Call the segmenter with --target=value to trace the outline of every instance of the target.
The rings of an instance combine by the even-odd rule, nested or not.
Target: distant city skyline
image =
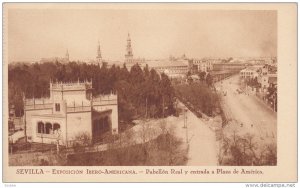
[[[13,9],[8,12],[8,61],[38,61],[42,58],[59,57],[64,57],[67,49],[70,55],[70,60],[81,60],[96,59],[98,41],[100,42],[102,58],[112,60],[124,61],[125,57],[127,35],[130,33],[134,58],[156,59],[167,58],[171,55],[178,56],[184,54],[188,57],[198,58],[209,57],[264,57],[277,55],[277,12],[270,10],[202,10],[157,10],[153,9],[137,10],[101,10],[91,9],[87,10],[65,9],[24,10],[20,9]]]

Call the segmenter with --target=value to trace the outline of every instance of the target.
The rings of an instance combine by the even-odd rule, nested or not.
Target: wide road
[[[208,122],[205,122],[205,123],[194,114],[190,111],[188,111],[187,114],[188,136],[189,140],[188,139],[189,145],[189,159],[187,165],[192,166],[198,166],[196,165],[203,166],[217,166],[218,164],[217,153],[217,143],[216,139],[215,132],[210,129],[208,125]]]
[[[166,124],[169,129],[172,132],[179,138],[184,142],[182,146],[185,150],[187,146],[189,147],[187,157],[188,157],[187,166],[218,166],[217,149],[217,143],[216,139],[215,132],[208,127],[213,122],[203,120],[199,118],[189,110],[187,108],[183,103],[179,102],[178,106],[182,109],[187,109],[186,113],[187,121],[187,128],[184,128],[184,113],[181,113],[179,117],[171,116],[160,120],[156,119],[149,120],[147,123],[157,130],[152,135],[152,139],[154,139],[159,135],[160,131],[159,123]],[[135,132],[139,132],[142,128],[142,122],[135,122],[138,124],[132,128]],[[135,137],[135,143],[142,143],[141,137]]]
[[[216,139],[215,132],[208,127],[211,122],[207,122],[199,118],[184,106],[181,102],[179,105],[182,109],[187,109],[186,115],[187,119],[187,128],[183,128],[184,126],[184,114],[180,115],[179,118],[173,118],[172,125],[176,127],[175,131],[177,136],[182,139],[183,142],[188,143],[189,150],[188,153],[188,159],[187,166],[218,166],[217,149],[217,143]]]
[[[264,145],[267,143],[276,143],[277,127],[277,116],[275,112],[262,101],[255,96],[250,94],[242,93],[239,94],[236,90],[240,87],[239,81],[239,77],[240,76],[236,75],[225,80],[219,82],[214,85],[219,92],[226,93],[226,97],[223,93],[221,99],[222,107],[228,119],[230,120],[227,128],[227,132],[231,131],[231,132],[235,131],[242,135],[247,133],[255,136],[255,141],[260,145]]]

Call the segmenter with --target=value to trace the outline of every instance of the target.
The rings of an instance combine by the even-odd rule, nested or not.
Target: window
[[[40,133],[44,133],[44,123],[42,122],[38,122],[37,128],[37,132]]]
[[[50,123],[46,123],[45,126],[45,134],[49,134],[52,133],[52,124]]]
[[[55,105],[55,111],[59,112],[60,110],[60,105],[61,104],[57,103]]]
[[[57,133],[57,132],[60,128],[60,124],[56,123],[54,123],[53,126],[53,132],[56,133]]]

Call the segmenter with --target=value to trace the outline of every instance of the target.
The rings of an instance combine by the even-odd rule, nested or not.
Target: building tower
[[[65,55],[65,59],[68,64],[69,61],[69,55],[68,48]]]
[[[133,58],[133,55],[131,43],[130,34],[128,33],[127,43],[126,50],[125,58],[125,62],[128,63],[132,62]]]
[[[99,66],[102,65],[102,59],[100,45],[99,41],[98,40],[97,53],[96,59]]]

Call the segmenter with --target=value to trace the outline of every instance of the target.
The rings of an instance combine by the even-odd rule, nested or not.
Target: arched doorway
[[[101,117],[98,119],[93,120],[93,124],[92,135],[94,142],[102,141],[104,136],[111,130],[110,119],[109,121],[109,116],[103,116],[105,117]]]

